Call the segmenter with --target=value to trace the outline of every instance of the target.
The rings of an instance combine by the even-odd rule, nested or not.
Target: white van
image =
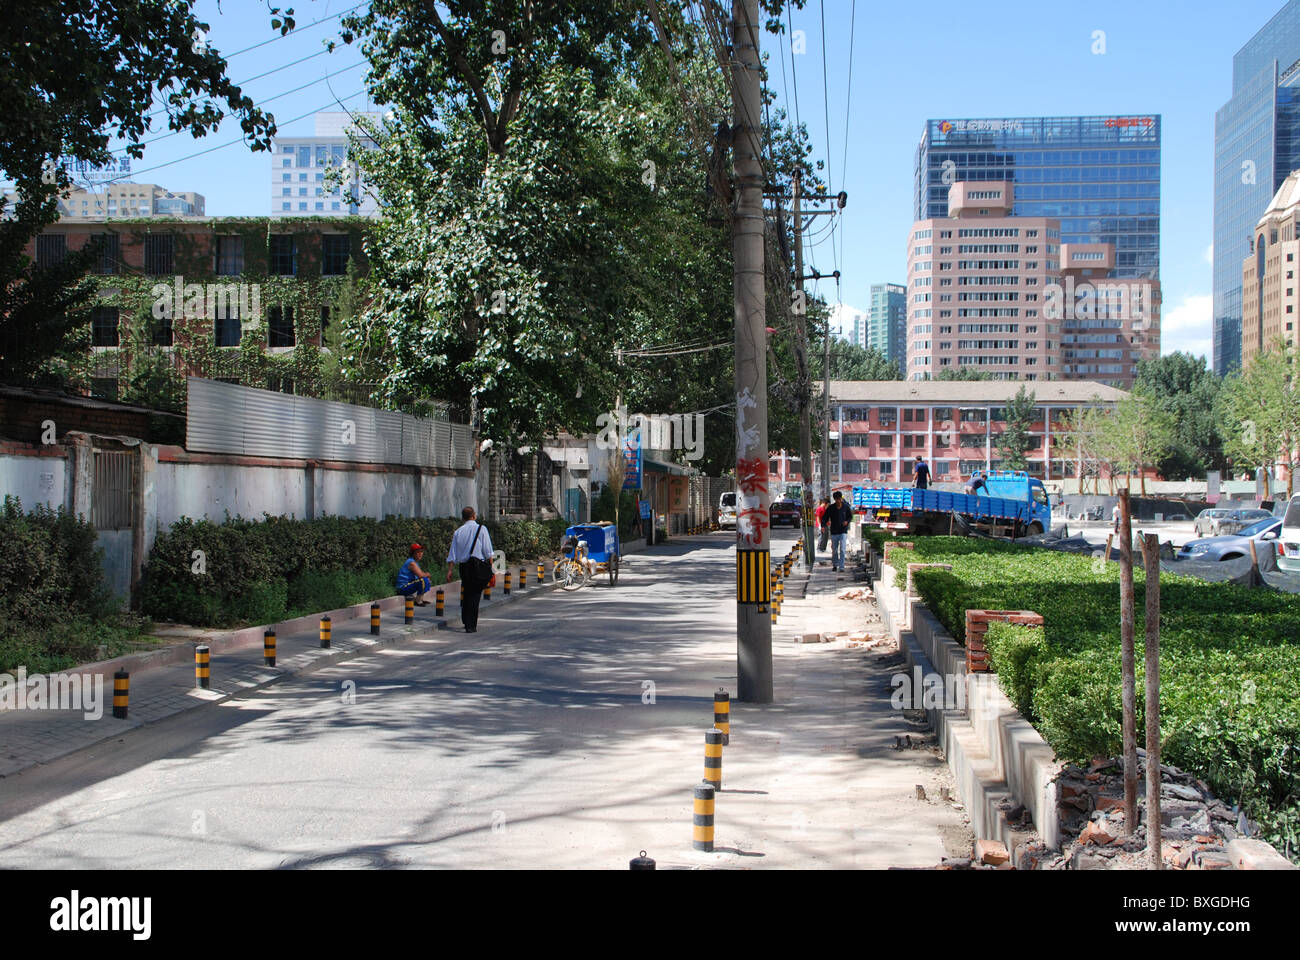
[[[1296,494],[1290,501],[1285,512],[1278,545],[1277,567],[1284,572],[1293,573],[1300,573],[1300,494]]]
[[[721,528],[736,528],[736,493],[732,491],[721,494],[718,511],[718,523]]]

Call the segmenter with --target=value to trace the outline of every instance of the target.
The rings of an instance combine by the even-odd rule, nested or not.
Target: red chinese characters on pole
[[[737,529],[739,538],[751,546],[762,546],[764,541],[764,531],[770,524],[767,511],[761,508],[748,508],[738,512]]]
[[[738,459],[737,464],[737,481],[740,488],[743,493],[750,496],[767,491],[768,475],[767,464],[761,459],[756,457],[748,459]]]

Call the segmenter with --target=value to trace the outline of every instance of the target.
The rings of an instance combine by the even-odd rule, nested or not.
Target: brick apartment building
[[[362,239],[374,222],[360,218],[184,218],[143,221],[60,222],[45,229],[26,249],[38,266],[49,266],[99,238],[105,245],[91,272],[99,281],[99,297],[92,311],[92,345],[91,394],[116,399],[134,334],[147,331],[148,345],[174,357],[177,373],[243,381],[249,377],[236,371],[241,346],[257,342],[266,355],[291,354],[301,344],[321,345],[351,260],[360,275],[366,270]],[[248,385],[293,391],[293,384],[285,378]]]
[[[831,464],[832,478],[837,483],[911,483],[914,458],[920,454],[930,465],[934,482],[963,482],[975,470],[1002,469],[997,439],[1005,426],[1005,408],[1023,384],[1004,381],[831,381],[832,430],[838,431],[840,440]],[[1035,396],[1037,417],[1029,430],[1038,443],[1027,453],[1030,475],[1049,480],[1075,476],[1076,463],[1053,450],[1052,435],[1067,416],[1080,407],[1112,406],[1126,396],[1123,391],[1100,383],[1070,381],[1037,382],[1028,388]]]

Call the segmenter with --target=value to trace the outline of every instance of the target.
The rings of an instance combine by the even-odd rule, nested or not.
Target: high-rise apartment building
[[[1215,119],[1213,289],[1213,369],[1221,376],[1240,366],[1243,348],[1243,311],[1242,262],[1250,253],[1256,224],[1289,174],[1300,165],[1300,0],[1291,0],[1233,56],[1232,98],[1217,111]]]
[[[866,324],[866,336],[864,346],[880,351],[899,367],[901,373],[906,377],[907,304],[906,287],[897,283],[872,284],[870,291],[870,311]]]
[[[358,166],[348,160],[349,131],[355,130],[353,115],[345,112],[323,112],[315,115],[315,135],[306,137],[279,137],[273,141],[271,179],[271,217],[336,216],[378,216],[377,202],[364,190]],[[335,183],[331,171],[342,168],[343,180]],[[377,112],[359,115],[377,122],[382,117]],[[363,145],[373,146],[373,141],[363,138]]]
[[[1256,225],[1253,251],[1241,263],[1241,310],[1240,362],[1247,365],[1257,353],[1279,344],[1290,347],[1295,345],[1296,335],[1295,324],[1300,321],[1300,283],[1296,279],[1300,258],[1300,170],[1289,175]]]
[[[1110,244],[1063,242],[1059,218],[1016,215],[1013,182],[959,181],[950,185],[945,217],[919,220],[912,226],[908,251],[906,379],[931,380],[947,369],[974,368],[1000,379],[1047,380],[1093,380],[1120,387],[1132,385],[1138,361],[1159,356],[1159,280],[1120,278],[1115,247]]]
[[[170,191],[156,184],[121,182],[114,182],[88,188],[75,188],[58,200],[60,219],[70,221],[164,217],[201,217],[205,215],[205,198],[200,194],[193,192]]]
[[[928,120],[915,157],[914,220],[947,217],[949,188],[956,181],[989,181],[1013,184],[1011,216],[1058,219],[1061,244],[1109,244],[1115,249],[1114,276],[1153,282],[1159,275],[1161,116],[1153,114],[1132,115],[946,120]]]

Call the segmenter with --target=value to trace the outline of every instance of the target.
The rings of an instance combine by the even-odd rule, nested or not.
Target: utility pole
[[[773,699],[770,603],[771,550],[769,537],[768,444],[765,308],[765,216],[762,202],[761,125],[758,0],[733,0],[732,35],[733,54],[735,210],[733,230],[735,348],[737,520],[737,655],[739,700],[766,704]]]
[[[796,287],[793,304],[796,327],[797,404],[799,412],[799,450],[801,463],[804,543],[804,555],[807,568],[811,569],[815,561],[814,497],[812,485],[811,414],[811,387],[807,359],[807,342],[806,299],[803,289],[802,215],[801,204],[801,171],[796,167],[793,178],[794,274]]]
[[[823,496],[829,498],[831,494],[830,487],[830,466],[829,443],[831,402],[829,388],[830,382],[831,334],[829,313],[826,320],[824,364],[824,389],[823,394],[825,419],[822,442],[822,462]]]

